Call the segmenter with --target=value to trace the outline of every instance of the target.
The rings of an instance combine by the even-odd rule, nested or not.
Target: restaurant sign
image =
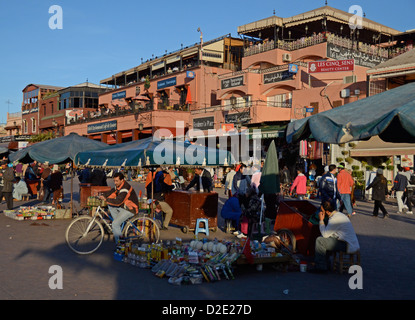
[[[239,123],[244,123],[249,121],[250,120],[251,120],[249,111],[245,112],[243,112],[230,114],[226,114],[225,117],[225,123],[234,123],[232,124]]]
[[[126,91],[120,91],[122,92],[117,92],[112,94],[112,100],[114,100],[121,99],[126,97]]]
[[[221,89],[226,89],[234,87],[241,86],[243,85],[244,77],[242,76],[238,76],[238,77],[227,79],[222,80],[221,83]]]
[[[327,57],[332,59],[339,60],[353,59],[355,62],[355,64],[364,67],[372,68],[379,64],[388,60],[389,59],[385,58],[365,53],[358,51],[352,50],[334,45],[335,44],[327,43]]]
[[[176,84],[176,77],[172,77],[174,78],[171,78],[163,80],[157,82],[157,90],[159,90],[168,87],[177,85]]]
[[[100,123],[91,124],[87,126],[87,132],[88,134],[93,133],[102,132],[106,131],[117,130],[117,120],[112,120],[114,121],[111,121]]]
[[[203,130],[214,129],[214,118],[213,116],[211,117],[197,118],[193,119],[193,129]]]
[[[293,73],[292,73],[288,70],[284,70],[286,71],[280,71],[267,74],[264,74],[263,81],[264,84],[276,83],[277,82],[288,80],[292,80],[293,78]]]

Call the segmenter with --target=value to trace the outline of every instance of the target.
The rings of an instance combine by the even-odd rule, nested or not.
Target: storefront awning
[[[263,139],[274,138],[282,138],[285,136],[285,132],[286,126],[284,125],[271,125],[267,126],[253,127],[249,128],[249,137],[250,139],[259,138]],[[260,130],[260,136],[256,135],[256,131],[255,133],[254,130]]]
[[[371,157],[386,156],[405,155],[415,154],[415,144],[405,143],[395,143],[385,142],[381,140],[378,136],[375,136],[370,139],[366,141],[360,141],[357,146],[350,150],[350,157]]]

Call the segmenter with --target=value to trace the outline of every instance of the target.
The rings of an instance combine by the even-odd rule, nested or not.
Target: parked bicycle
[[[106,232],[112,235],[112,224],[113,218],[99,205],[92,216],[81,216],[73,220],[67,228],[65,234],[66,242],[71,250],[78,254],[90,254],[96,251],[101,246]],[[143,215],[138,215],[126,220],[121,226],[122,234],[125,239],[129,239],[136,240],[143,243],[158,243],[160,234],[158,223],[153,219]]]

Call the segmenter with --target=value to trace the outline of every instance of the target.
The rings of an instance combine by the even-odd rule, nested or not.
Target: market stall
[[[4,215],[15,220],[23,221],[24,220],[40,220],[61,219],[67,219],[72,217],[70,209],[57,209],[52,206],[21,206],[13,210],[4,210]]]
[[[170,222],[171,223],[182,227],[182,231],[185,233],[195,230],[197,219],[202,218],[208,219],[208,228],[216,232],[217,228],[218,193],[213,193],[190,191],[173,191],[166,194],[165,201],[172,207],[174,214]]]
[[[287,266],[298,266],[297,262],[283,247],[270,242],[262,242],[245,240],[223,241],[203,239],[183,243],[179,237],[175,240],[164,243],[142,245],[131,242],[120,242],[114,253],[114,259],[142,269],[150,269],[154,276],[167,279],[170,284],[177,285],[209,283],[224,280],[234,280],[236,274],[235,269],[238,265],[249,264],[262,266],[263,263],[281,263]]]

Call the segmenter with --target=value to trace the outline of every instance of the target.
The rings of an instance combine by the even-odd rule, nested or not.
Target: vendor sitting
[[[235,224],[236,228],[239,228],[240,216],[241,218],[242,212],[238,199],[236,196],[232,196],[225,202],[222,208],[221,213],[222,218],[232,220],[236,223]]]
[[[309,271],[318,273],[327,272],[328,268],[327,269],[329,253],[343,251],[341,252],[353,253],[359,250],[360,248],[358,240],[352,224],[347,216],[335,210],[335,204],[331,201],[324,201],[321,206],[321,210],[319,216],[320,221],[319,223],[319,227],[321,234],[316,240],[315,247],[315,269]],[[327,226],[324,221],[326,214],[328,218]]]
[[[15,182],[13,186],[13,198],[18,201],[21,201],[23,195],[28,194],[28,188],[26,182],[19,177],[15,177]]]

